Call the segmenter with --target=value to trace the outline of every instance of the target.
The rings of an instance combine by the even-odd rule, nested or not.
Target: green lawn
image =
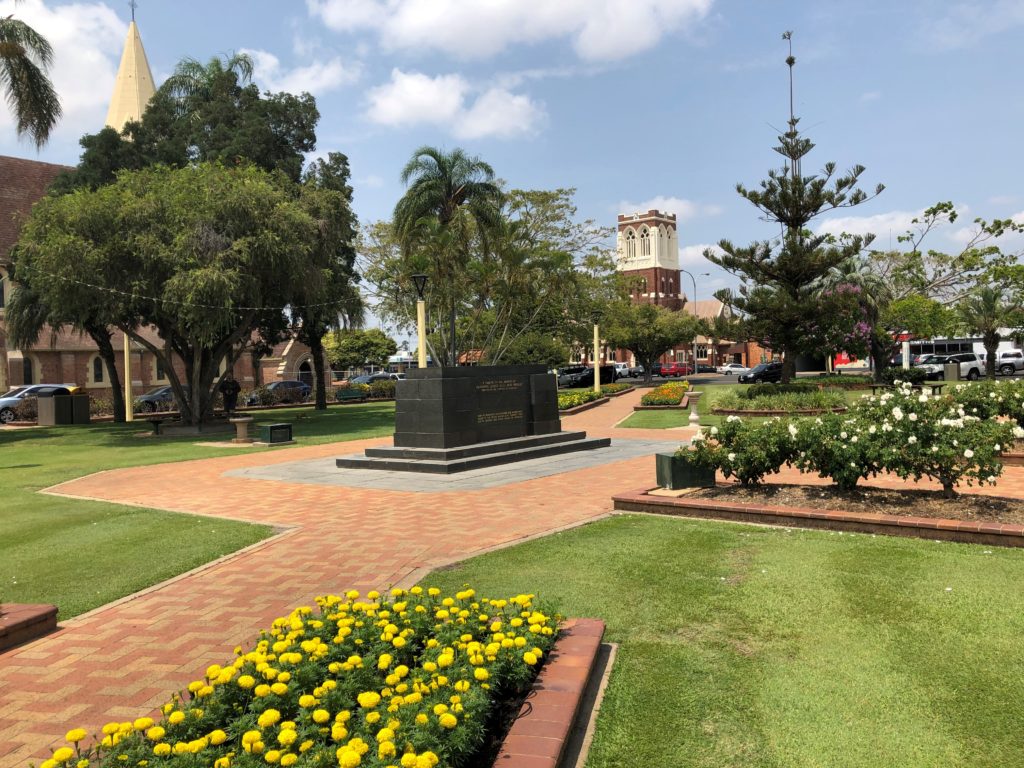
[[[453,590],[466,582],[490,597],[535,592],[569,616],[602,617],[608,624],[606,639],[620,644],[587,766],[591,768],[651,767],[868,768],[1019,766],[1024,762],[1024,659],[1019,652],[1024,631],[1024,551],[917,540],[780,529],[640,516],[621,516],[487,555],[434,574],[424,582]]]
[[[688,425],[689,410],[683,411],[637,411],[617,426],[624,428],[668,428]],[[739,384],[697,384],[695,389],[703,393],[698,402],[698,410],[701,425],[706,427],[719,426],[725,417],[710,413],[715,403],[723,396],[729,393],[750,386]],[[853,403],[865,394],[870,394],[870,390],[848,390],[844,393],[849,403]]]
[[[211,457],[247,451],[288,449],[216,448],[196,444],[196,438],[163,438],[139,437],[150,428],[144,421],[128,425],[98,424],[83,427],[0,429],[0,601],[56,603],[62,620],[131,593],[265,538],[272,532],[267,527],[201,517],[41,495],[35,491],[63,481],[105,469]],[[301,407],[254,413],[258,422],[291,422],[298,445],[387,435],[393,431],[394,403],[373,403],[362,405],[334,405],[325,413]]]

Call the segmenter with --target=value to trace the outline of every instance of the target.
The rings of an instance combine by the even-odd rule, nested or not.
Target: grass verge
[[[1024,706],[1018,694],[1024,680],[1024,662],[1017,651],[1024,626],[1024,552],[884,537],[754,527],[639,516],[621,516],[480,557],[432,575],[426,582],[449,590],[466,582],[491,595],[530,591],[556,603],[565,615],[601,617],[608,623],[607,639],[621,644],[600,715],[587,768],[695,766],[880,768],[1019,765],[1024,749]]]
[[[140,436],[150,429],[144,421],[131,424],[99,424],[75,427],[0,430],[0,601],[57,604],[64,620],[257,542],[271,534],[269,527],[195,516],[41,495],[36,491],[64,481],[102,470],[218,456],[262,449],[224,449],[198,445],[195,437],[155,438]],[[331,406],[325,413],[306,408],[282,409],[257,415],[257,422],[292,423],[298,445],[382,436],[393,432],[393,403]]]

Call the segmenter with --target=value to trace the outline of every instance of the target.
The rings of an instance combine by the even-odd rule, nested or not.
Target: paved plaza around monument
[[[160,705],[210,665],[230,659],[235,645],[248,643],[272,620],[324,593],[413,583],[437,567],[474,554],[597,519],[612,512],[612,493],[654,481],[653,451],[677,446],[692,430],[620,430],[613,426],[631,413],[640,393],[634,392],[562,421],[565,428],[613,438],[613,447],[532,461],[533,467],[500,467],[475,471],[465,478],[411,477],[383,473],[387,478],[354,478],[347,486],[326,468],[337,457],[389,442],[381,439],[303,447],[96,473],[52,488],[50,493],[269,524],[279,529],[277,535],[244,551],[63,623],[58,632],[0,657],[0,768],[10,768],[47,755],[69,727],[82,726],[94,733],[106,721],[131,719]],[[152,557],[160,558],[160,541],[154,541]]]

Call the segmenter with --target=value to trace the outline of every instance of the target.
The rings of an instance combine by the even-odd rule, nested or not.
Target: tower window
[[[625,234],[626,248],[626,259],[632,259],[636,257],[636,238],[635,233],[632,229],[628,229]]]
[[[645,228],[641,230],[640,237],[640,250],[642,256],[650,256],[651,252],[650,233],[648,229]]]

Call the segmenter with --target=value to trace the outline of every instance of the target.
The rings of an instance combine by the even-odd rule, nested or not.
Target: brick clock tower
[[[680,310],[684,303],[680,289],[680,263],[675,214],[664,214],[656,210],[650,210],[645,213],[619,214],[617,218],[617,270],[629,279],[631,296],[634,302],[653,303],[674,311]]]

